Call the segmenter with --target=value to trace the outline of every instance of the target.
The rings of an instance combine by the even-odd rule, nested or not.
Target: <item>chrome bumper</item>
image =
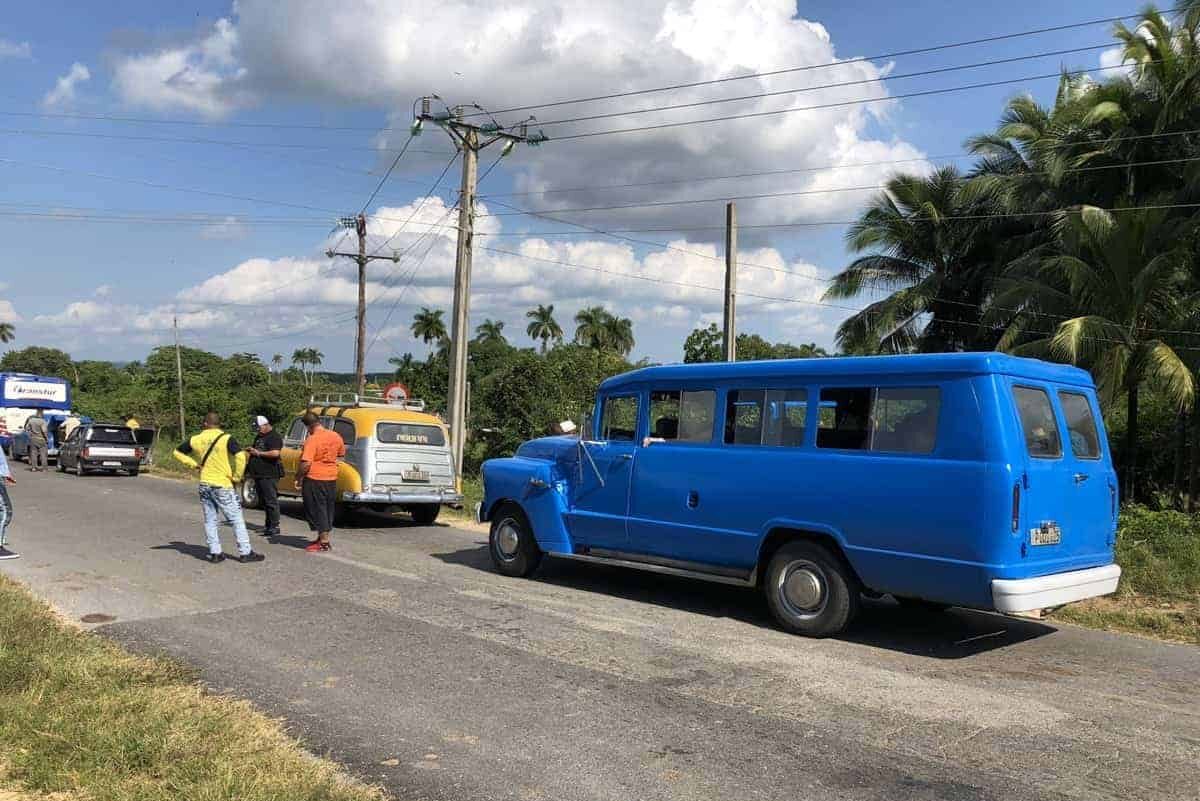
[[[401,492],[343,492],[342,499],[347,502],[361,504],[408,504],[423,503],[460,504],[463,499],[462,494],[450,489],[440,489],[432,488],[424,490],[415,488]]]
[[[1122,569],[1115,563],[1101,567],[1047,575],[1033,578],[1012,580],[1002,579],[993,579],[991,585],[994,608],[1001,613],[1021,612],[1058,606],[1083,599],[1115,593]]]

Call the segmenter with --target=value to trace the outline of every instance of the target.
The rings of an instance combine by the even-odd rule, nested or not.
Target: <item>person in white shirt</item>
[[[11,474],[11,470],[3,449],[0,449],[0,560],[9,560],[19,558],[18,554],[6,548],[6,535],[13,516],[13,507],[7,486],[16,482]]]

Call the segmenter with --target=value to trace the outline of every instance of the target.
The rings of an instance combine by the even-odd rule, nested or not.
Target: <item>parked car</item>
[[[72,471],[79,476],[95,471],[106,471],[111,472],[124,471],[131,476],[137,476],[145,450],[138,445],[133,431],[122,424],[102,423],[89,423],[79,425],[61,446],[58,455],[57,469],[61,472]]]
[[[790,632],[818,636],[840,633],[856,615],[861,595],[889,594],[906,602],[973,607],[1009,613],[1050,607],[1115,591],[1121,570],[1113,561],[1118,508],[1117,484],[1092,380],[1084,370],[991,352],[662,366],[638,370],[603,381],[582,438],[552,437],[525,442],[514,455],[483,464],[484,498],[477,517],[491,524],[489,546],[495,568],[506,575],[529,576],[545,555],[629,567],[761,588],[778,623]]]
[[[427,526],[435,521],[442,505],[462,502],[452,464],[446,428],[437,417],[426,413],[420,401],[404,400],[397,402],[364,398],[349,394],[312,398],[310,409],[321,418],[323,425],[341,436],[347,447],[346,459],[339,465],[337,484],[338,516],[357,509],[408,513],[414,521]],[[284,431],[281,461],[285,472],[278,484],[280,496],[299,497],[294,484],[307,431],[298,412]],[[244,506],[255,508],[260,504],[252,481],[240,486]]]

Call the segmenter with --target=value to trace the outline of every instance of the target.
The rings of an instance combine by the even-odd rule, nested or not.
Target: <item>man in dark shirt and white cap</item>
[[[246,480],[253,482],[265,514],[264,536],[273,537],[280,535],[280,513],[277,489],[277,482],[284,474],[280,456],[283,445],[282,439],[265,416],[259,415],[252,421],[257,432],[253,445],[247,449],[249,460],[246,471]]]

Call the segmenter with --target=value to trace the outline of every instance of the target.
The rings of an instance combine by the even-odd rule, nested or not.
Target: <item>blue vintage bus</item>
[[[903,603],[926,606],[963,606],[1011,613],[1051,607],[1115,591],[1121,570],[1113,561],[1118,509],[1118,487],[1091,376],[1083,370],[991,352],[658,366],[632,371],[601,383],[592,416],[577,437],[548,437],[524,443],[513,457],[489,460],[483,465],[484,495],[477,518],[491,523],[489,546],[496,569],[508,575],[531,576],[545,554],[761,588],[779,625],[795,633],[822,637],[842,631],[856,615],[862,596],[891,595]]]

